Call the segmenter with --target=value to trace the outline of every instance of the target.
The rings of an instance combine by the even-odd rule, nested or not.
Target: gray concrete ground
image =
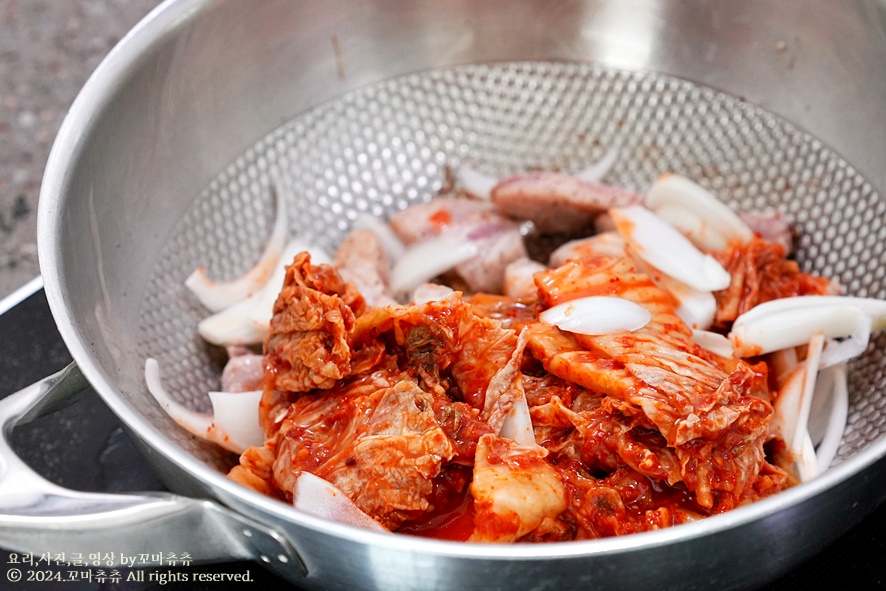
[[[160,0],[0,0],[0,299],[39,274],[36,247],[36,211],[40,184],[48,153],[65,113],[90,74],[121,37],[157,4]]]

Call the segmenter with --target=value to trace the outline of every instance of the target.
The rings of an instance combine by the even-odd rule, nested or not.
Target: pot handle
[[[73,363],[63,370],[2,399],[0,406],[0,546],[13,551],[87,556],[99,552],[105,566],[132,566],[136,557],[173,553],[180,557],[186,555],[195,563],[259,559],[272,568],[290,568],[297,563],[306,575],[305,566],[291,546],[281,534],[211,501],[190,498],[167,493],[121,494],[87,493],[67,489],[44,479],[18,457],[10,444],[10,436],[16,426],[60,408],[91,387],[77,366]]]

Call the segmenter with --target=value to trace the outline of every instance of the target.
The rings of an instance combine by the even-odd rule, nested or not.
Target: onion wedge
[[[292,503],[294,508],[314,516],[331,521],[372,530],[389,533],[384,527],[363,511],[339,489],[329,482],[308,472],[301,472],[296,479]]]
[[[827,368],[844,363],[849,360],[862,355],[866,350],[870,342],[873,320],[864,314],[857,322],[853,330],[846,338],[841,340],[833,339],[829,340],[821,358],[821,368]]]
[[[692,340],[705,349],[719,356],[729,358],[733,357],[733,348],[732,343],[727,337],[715,332],[704,330],[694,329],[692,333]]]
[[[729,286],[731,279],[729,274],[716,259],[702,252],[677,230],[651,211],[641,206],[620,207],[608,210],[617,230],[628,243],[633,252],[646,262],[662,272],[700,291],[715,291],[724,289]]]
[[[276,191],[272,189],[276,204],[276,219],[270,237],[258,262],[250,269],[238,278],[225,282],[215,282],[207,276],[203,267],[199,267],[185,280],[185,285],[209,311],[218,312],[242,300],[263,287],[270,277],[284,250],[288,236],[288,219],[286,209],[286,200],[279,197]]]
[[[611,296],[591,296],[574,299],[554,306],[542,312],[538,317],[542,322],[556,326],[563,331],[587,335],[599,335],[638,330],[647,324],[651,319],[651,313],[645,308],[627,299]]]
[[[670,292],[679,303],[676,310],[677,315],[691,328],[701,330],[707,330],[712,324],[716,314],[717,304],[716,299],[711,291],[697,289],[666,275],[660,278],[659,282],[663,288]]]
[[[391,273],[390,286],[394,294],[410,292],[420,285],[475,256],[479,250],[477,244],[460,231],[452,231],[409,246],[394,266]]]
[[[760,304],[743,313],[740,318],[747,322],[759,320],[764,316],[770,316],[778,314],[786,310],[792,310],[802,308],[816,308],[822,310],[830,306],[852,306],[857,308],[872,319],[872,330],[876,331],[886,329],[886,300],[851,296],[829,295],[807,295],[771,300]]]
[[[259,304],[261,300],[261,292],[251,295],[244,300],[205,318],[198,323],[197,329],[198,333],[205,341],[219,346],[250,345],[261,343],[267,331],[267,326],[252,320],[253,311]]]
[[[820,371],[815,387],[808,427],[811,439],[816,446],[817,469],[819,474],[829,468],[835,458],[847,424],[848,414],[847,364],[843,363]]]
[[[650,188],[647,193],[646,205],[660,217],[686,235],[697,246],[704,251],[723,250],[732,241],[748,242],[754,235],[749,226],[728,206],[701,186],[686,178],[675,174],[668,174],[660,177]]]
[[[886,301],[869,298],[842,296],[799,296],[768,301],[756,306],[740,316],[735,320],[729,336],[740,356],[758,355],[805,344],[815,331],[822,331],[828,339],[851,337],[856,343],[845,345],[844,353],[831,352],[824,357],[829,364],[838,363],[847,352],[861,352],[866,344],[865,338],[860,333],[886,329]]]
[[[806,359],[797,366],[780,389],[774,405],[774,413],[772,425],[773,430],[781,436],[793,458],[797,476],[803,483],[818,475],[818,465],[812,440],[808,428],[812,399],[814,395],[821,354],[825,340],[824,334],[819,332],[814,334],[810,340]]]
[[[499,436],[511,439],[521,446],[528,447],[538,446],[535,437],[529,409],[525,395],[521,390],[521,395],[515,400],[513,405],[505,417],[500,430]]]
[[[174,400],[163,387],[160,376],[159,365],[155,359],[147,358],[145,365],[145,378],[148,389],[158,403],[175,422],[192,434],[217,444],[229,451],[240,454],[250,447],[264,444],[264,433],[259,424],[259,404],[263,391],[256,391],[232,393],[226,392],[209,392],[213,410],[212,414],[202,413],[191,410]]]

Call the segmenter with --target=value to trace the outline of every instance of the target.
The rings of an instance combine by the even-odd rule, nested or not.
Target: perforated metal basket
[[[171,393],[192,407],[207,410],[207,392],[219,388],[218,360],[194,334],[194,327],[207,313],[184,288],[184,278],[202,264],[214,278],[232,278],[254,264],[270,231],[274,209],[269,186],[285,182],[296,236],[332,252],[361,213],[383,218],[414,202],[431,199],[445,182],[446,168],[465,163],[497,175],[536,170],[580,170],[616,146],[621,156],[606,181],[642,191],[664,172],[676,172],[697,180],[738,211],[779,210],[795,225],[799,238],[797,256],[805,269],[834,279],[853,295],[885,298],[886,200],[854,169],[830,148],[781,118],[727,94],[672,77],[576,63],[512,62],[490,65],[469,65],[402,76],[347,93],[294,118],[251,146],[207,185],[168,241],[153,272],[142,308],[140,347],[141,358],[156,357],[168,372]],[[853,409],[875,405],[886,388],[882,378],[882,350],[875,345],[862,363],[872,363],[869,370],[852,372]],[[876,411],[853,412],[841,458],[881,435],[883,417]],[[183,431],[170,427],[168,432],[197,453],[216,449],[194,441]],[[167,422],[151,399],[140,399],[139,409],[164,426]]]
[[[695,524],[615,540],[527,546],[478,546],[373,534],[318,521],[224,479],[233,458],[177,428],[147,393],[141,374],[146,356],[159,359],[167,389],[180,401],[204,409],[206,391],[218,387],[219,359],[194,331],[205,312],[182,285],[199,264],[219,280],[238,275],[258,258],[272,223],[271,181],[287,185],[293,233],[330,251],[363,212],[383,217],[436,194],[448,168],[464,163],[495,175],[535,169],[578,170],[617,146],[620,156],[605,181],[641,190],[663,172],[678,172],[701,183],[739,212],[774,207],[790,220],[800,235],[797,256],[804,269],[836,279],[852,295],[886,298],[886,173],[882,163],[886,142],[880,123],[886,119],[886,40],[881,3],[719,2],[638,1],[624,2],[261,2],[185,0],[167,3],[124,40],[83,90],[52,154],[40,207],[41,257],[50,302],[63,335],[84,374],[126,424],[167,484],[181,494],[207,496],[279,532],[300,566],[265,555],[267,566],[299,583],[321,588],[538,589],[580,585],[630,589],[645,585],[668,588],[747,587],[772,579],[833,538],[883,500],[882,456],[886,451],[886,359],[882,334],[851,368],[849,427],[833,469],[820,478],[765,501]]]

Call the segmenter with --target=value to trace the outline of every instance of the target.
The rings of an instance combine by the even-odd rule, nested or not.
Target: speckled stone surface
[[[36,215],[40,183],[50,148],[64,116],[78,92],[97,65],[130,28],[158,4],[160,0],[0,0],[0,299],[39,274],[36,245],[37,224]]]

